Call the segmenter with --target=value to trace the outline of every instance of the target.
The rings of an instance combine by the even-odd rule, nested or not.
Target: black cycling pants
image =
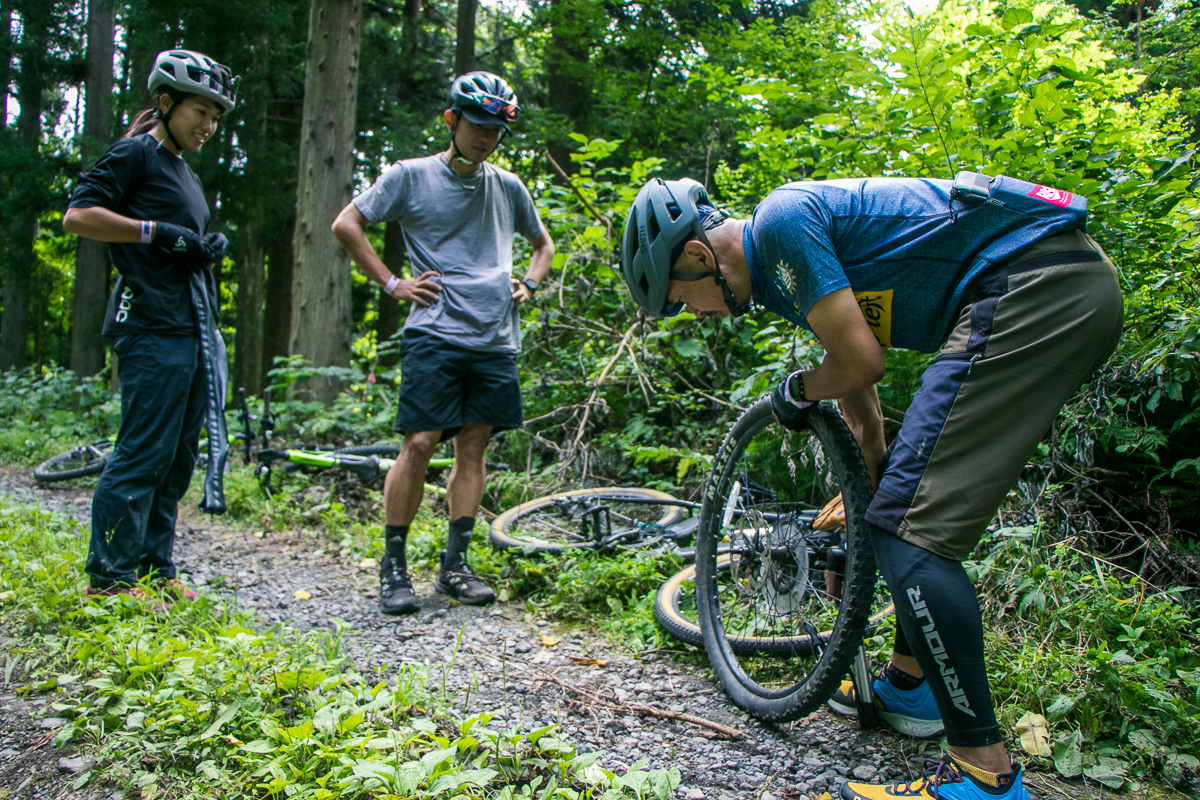
[[[132,584],[150,575],[163,579],[175,578],[176,570],[172,557],[178,502],[190,483],[206,406],[206,384],[198,337],[142,333],[119,337],[112,347],[119,357],[118,370],[121,386],[122,422],[116,445],[99,480],[92,502],[92,533],[86,569],[94,588],[107,588],[115,584]]]
[[[874,525],[870,525],[871,539],[878,567],[886,582],[893,599],[900,630],[928,680],[945,726],[947,741],[951,746],[980,747],[1002,741],[989,689],[984,657],[982,619],[975,591],[960,562],[941,557],[901,539]]]

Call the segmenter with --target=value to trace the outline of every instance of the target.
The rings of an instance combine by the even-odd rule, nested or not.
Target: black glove
[[[791,374],[780,384],[772,394],[772,406],[774,415],[778,422],[786,428],[795,431],[804,431],[807,427],[806,423],[809,411],[818,404],[814,401],[803,399],[803,382],[799,371]]]
[[[189,266],[212,263],[219,260],[228,249],[228,242],[224,234],[214,233],[202,237],[194,231],[184,227],[164,222],[156,222],[156,232],[152,243],[163,248],[181,262]]]
[[[209,233],[204,236],[202,241],[211,262],[218,262],[224,256],[228,249],[229,243],[224,234],[218,233]]]

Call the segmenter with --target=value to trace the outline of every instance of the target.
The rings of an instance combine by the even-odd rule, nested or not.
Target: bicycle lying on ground
[[[116,441],[114,437],[82,444],[50,458],[36,466],[33,471],[34,479],[41,484],[76,479],[101,473]]]
[[[244,390],[238,389],[239,409],[237,419],[242,430],[230,437],[232,447],[241,447],[243,464],[253,466],[261,489],[269,499],[279,491],[274,467],[281,463],[286,470],[316,471],[336,469],[352,473],[363,482],[374,486],[380,483],[400,453],[400,445],[385,442],[362,446],[274,448],[270,446],[275,434],[275,421],[270,409],[269,398],[264,397],[262,414],[258,416],[251,414]],[[33,476],[40,484],[76,479],[101,473],[113,449],[115,437],[83,444],[52,457],[34,468]],[[453,465],[453,458],[436,457],[428,463],[426,489],[444,495],[445,489],[437,484],[437,477]],[[196,464],[202,469],[207,462],[207,440],[201,440]],[[488,462],[488,469],[495,471],[508,469],[507,465]]]
[[[736,704],[762,720],[794,720],[818,708],[834,691],[854,661],[862,725],[871,726],[873,718],[866,661],[861,648],[869,629],[892,611],[886,589],[878,588],[863,516],[872,493],[858,445],[838,413],[826,404],[812,409],[807,432],[795,433],[774,422],[769,395],[758,400],[737,419],[720,447],[698,505],[646,488],[582,489],[541,497],[501,513],[493,523],[490,536],[495,547],[553,554],[584,547],[605,551],[658,549],[695,563],[668,580],[655,596],[655,614],[660,626],[684,642],[703,646],[722,685]]]

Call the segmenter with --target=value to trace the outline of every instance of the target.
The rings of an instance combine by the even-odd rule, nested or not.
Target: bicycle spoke
[[[824,407],[812,418],[813,432],[795,433],[775,424],[768,401],[760,400],[739,419],[719,452],[704,496],[709,499],[701,513],[701,530],[697,547],[697,612],[701,620],[711,620],[705,632],[706,651],[726,690],[739,705],[766,720],[792,719],[818,706],[840,681],[871,617],[882,614],[887,594],[874,592],[874,568],[861,519],[871,492],[855,441],[834,411]],[[822,509],[831,505],[842,494],[851,528],[817,524]],[[731,555],[722,561],[715,553],[726,544]]]
[[[609,550],[640,547],[663,538],[663,529],[683,518],[683,510],[669,504],[678,502],[666,494],[640,488],[620,488],[605,490],[574,490],[537,499],[504,512],[492,523],[491,542],[500,549],[514,548],[529,549],[552,553],[571,548],[598,547]]]

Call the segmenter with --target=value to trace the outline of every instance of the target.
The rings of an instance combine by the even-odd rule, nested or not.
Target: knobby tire
[[[703,634],[696,614],[694,588],[696,569],[694,564],[686,567],[667,580],[657,592],[654,601],[655,619],[663,630],[680,641],[693,646],[703,647]],[[808,634],[785,635],[774,637],[740,636],[727,634],[726,638],[737,655],[768,655],[785,657],[812,649],[812,637]],[[726,579],[731,570],[731,554],[718,554],[716,565],[719,581]],[[872,627],[893,611],[891,603],[872,610],[867,627]],[[823,639],[828,637],[828,630],[818,633]]]
[[[838,413],[823,403],[813,408],[808,418],[811,430],[796,434],[775,423],[769,396],[764,396],[743,412],[723,441],[705,484],[696,549],[696,611],[707,656],[724,689],[735,704],[762,721],[793,721],[816,710],[838,687],[862,642],[873,610],[886,606],[886,592],[876,591],[876,575],[864,515],[873,493],[858,445]],[[840,491],[845,503],[846,525],[835,531],[815,532],[812,523],[820,509]],[[731,554],[723,569],[718,561],[719,550]],[[747,638],[754,641],[755,648],[744,648]]]
[[[682,507],[643,502],[650,499],[677,502],[671,495],[659,491],[637,487],[605,489],[577,489],[540,497],[504,511],[494,519],[490,532],[490,542],[499,550],[524,550],[553,555],[569,550],[594,547],[594,541],[588,537],[583,512],[598,505],[607,506],[613,530],[627,524],[631,530],[641,526],[651,533],[657,528],[673,524],[681,520],[686,512]]]

